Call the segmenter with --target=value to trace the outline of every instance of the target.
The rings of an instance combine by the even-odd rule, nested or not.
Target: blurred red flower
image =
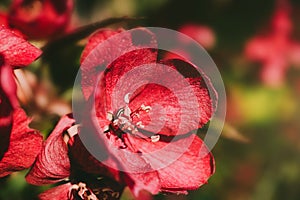
[[[122,31],[103,30],[98,32],[91,37],[82,55],[82,63],[89,63],[82,65],[82,87],[85,98],[95,98],[95,116],[92,116],[92,121],[96,122],[107,134],[95,134],[95,141],[99,141],[102,147],[107,154],[106,164],[119,167],[130,179],[124,180],[137,197],[140,190],[144,189],[154,194],[163,191],[178,193],[185,193],[189,190],[197,189],[208,180],[214,171],[213,158],[200,138],[190,132],[199,128],[208,122],[212,115],[214,109],[216,97],[214,92],[210,97],[209,88],[214,90],[207,77],[197,71],[195,66],[183,60],[176,59],[157,61],[157,53],[155,36],[144,28],[131,33],[125,34],[121,37],[112,37],[118,33],[122,33]],[[162,85],[150,83],[161,80],[172,88],[179,90],[178,94]],[[146,68],[125,78],[126,82],[118,83],[122,78],[142,66],[146,66]],[[101,47],[96,46],[110,38],[116,38]],[[133,94],[128,93],[134,86],[141,84]],[[122,55],[112,62],[107,62],[117,54]],[[175,70],[184,81],[172,74]],[[80,134],[90,133],[94,130],[88,130]],[[84,61],[90,53],[90,60]],[[102,77],[96,86],[96,81],[99,77]],[[196,102],[192,100],[192,94],[196,98]],[[192,89],[189,94],[186,87]],[[165,66],[170,67],[167,72]],[[96,53],[92,51],[96,47]],[[179,99],[184,100],[182,104]],[[143,49],[136,49],[143,46]],[[188,83],[187,87],[183,82]]]
[[[210,27],[202,25],[196,24],[186,24],[182,26],[177,30],[180,32],[187,35],[202,45],[204,48],[209,49],[213,48],[216,42],[215,34],[213,30]]]
[[[178,41],[174,44],[177,44],[172,50],[165,53],[165,59],[174,59],[187,60],[192,60],[193,56],[191,51],[194,45],[198,44],[199,45],[200,45],[207,50],[212,49],[215,45],[216,41],[216,37],[214,32],[210,27],[202,25],[190,23],[189,23],[182,26],[178,29],[178,31],[187,36],[191,38],[192,39],[188,39],[183,36],[179,34],[178,35]],[[185,48],[181,48],[183,47],[183,44]]]
[[[292,27],[292,23],[290,15],[291,9],[288,1],[284,0],[280,0],[278,3],[277,8],[271,22],[271,32],[266,35],[259,35],[249,40],[246,45],[245,50],[245,55],[247,59],[260,62],[262,63],[261,78],[264,83],[271,86],[276,86],[280,85],[284,82],[285,78],[286,71],[290,65],[300,66],[300,43],[295,42],[291,39]]]
[[[57,35],[64,32],[69,24],[73,8],[73,0],[42,0],[44,1],[36,0],[13,0],[10,10],[8,14],[8,23],[10,27],[15,28],[19,30],[27,36],[32,39],[43,39],[56,36]]]
[[[0,130],[1,134],[0,151],[0,177],[5,176],[11,172],[27,168],[32,164],[41,145],[42,139],[41,135],[40,135],[33,130],[28,128],[29,121],[26,116],[26,115],[18,106],[18,102],[16,94],[16,84],[14,78],[13,69],[26,66],[36,59],[41,54],[40,50],[30,44],[22,38],[16,35],[11,31],[3,26],[1,26],[0,29],[0,105]]]

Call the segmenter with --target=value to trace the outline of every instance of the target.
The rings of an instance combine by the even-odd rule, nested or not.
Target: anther
[[[153,142],[154,143],[159,141],[160,139],[160,135],[154,135],[150,137],[152,143]]]

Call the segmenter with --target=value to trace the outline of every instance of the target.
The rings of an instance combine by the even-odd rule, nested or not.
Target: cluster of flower
[[[29,43],[26,39],[39,39],[52,38],[59,34],[67,32],[73,5],[73,0],[58,1],[54,0],[34,1],[14,0],[8,13],[1,15],[0,39],[0,132],[1,136],[0,145],[0,177],[6,176],[13,172],[32,167],[26,176],[26,181],[31,184],[38,185],[57,183],[62,184],[40,194],[39,199],[119,199],[123,190],[127,185],[137,198],[144,194],[140,191],[145,190],[152,194],[163,192],[186,194],[188,190],[194,190],[205,184],[214,171],[214,159],[202,140],[190,131],[203,127],[211,118],[215,108],[216,101],[209,92],[209,88],[213,89],[212,85],[199,73],[192,64],[184,60],[178,59],[158,60],[157,50],[152,48],[137,49],[126,53],[107,65],[105,71],[97,72],[99,64],[104,64],[106,57],[114,54],[117,49],[100,49],[101,59],[95,57],[94,64],[84,66],[80,69],[82,73],[82,90],[86,101],[95,99],[95,113],[88,112],[82,114],[87,120],[78,121],[70,114],[63,116],[45,142],[39,131],[28,127],[30,120],[20,106],[16,92],[16,81],[14,75],[14,70],[28,65],[41,55],[42,51]],[[200,114],[198,120],[191,114],[182,121],[180,114],[181,107],[176,96],[167,88],[154,84],[149,84],[139,88],[138,92],[124,97],[125,107],[114,108],[110,107],[117,81],[127,72],[147,63],[159,63],[167,66],[181,74],[192,89],[198,103],[197,110]],[[96,32],[90,37],[81,57],[82,64],[95,47],[114,35],[125,31],[121,29],[117,30],[104,29]],[[103,152],[102,158],[105,164],[94,158],[84,146],[79,135],[93,132],[97,141],[94,145]],[[168,113],[163,126],[159,131],[144,128],[149,122],[150,118],[159,114],[151,105],[158,104]],[[130,48],[136,46],[132,35],[128,34],[115,45],[123,45]],[[101,134],[91,122],[96,121],[103,130]],[[204,28],[211,40],[210,45],[214,42],[209,30]],[[177,81],[169,77],[170,84],[179,85]],[[140,32],[151,35],[146,29],[141,28]],[[173,162],[167,163],[172,157],[176,158]],[[97,83],[98,76],[102,76],[101,81]],[[181,92],[182,99],[187,95]],[[186,106],[192,100],[187,99]],[[156,151],[167,147],[165,151]],[[184,29],[189,31],[188,27]]]

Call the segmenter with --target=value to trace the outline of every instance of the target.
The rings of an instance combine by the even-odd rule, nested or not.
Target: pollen
[[[129,104],[130,100],[129,96],[130,94],[131,93],[127,93],[124,97],[124,102],[127,104]]]
[[[160,139],[160,135],[154,135],[150,137],[152,143],[153,142],[154,143],[159,141]]]
[[[143,103],[141,106],[141,109],[145,111],[146,112],[148,112],[152,109],[151,106],[145,106]]]
[[[77,184],[72,185],[71,189],[70,187],[70,192],[74,191],[77,197],[79,197],[81,199],[95,200],[99,200],[95,194],[94,194],[92,190],[89,189],[85,183],[80,182]],[[74,193],[73,194],[74,196]]]
[[[145,127],[142,123],[142,121],[140,121],[136,123],[136,127],[137,126],[141,128],[144,128]]]
[[[106,116],[107,120],[112,121],[113,119],[113,114],[110,112],[108,112]]]

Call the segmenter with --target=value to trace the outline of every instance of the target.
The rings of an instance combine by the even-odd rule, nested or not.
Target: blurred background
[[[136,26],[154,26],[175,29],[189,35],[203,45],[217,65],[223,78],[227,94],[227,115],[224,130],[218,142],[212,151],[216,162],[216,172],[209,180],[208,184],[202,186],[199,190],[190,192],[188,196],[166,195],[160,194],[153,198],[159,200],[218,200],[253,200],[300,199],[300,121],[299,117],[300,107],[300,2],[295,0],[287,1],[265,0],[240,1],[236,0],[188,0],[182,1],[160,0],[76,0],[70,24],[70,29],[111,17],[119,17],[126,16],[143,18],[136,21],[112,26],[128,28]],[[79,58],[85,43],[82,41],[62,46],[33,64],[24,72],[23,76],[36,81],[29,84],[35,84],[33,95],[24,94],[22,102],[29,116],[33,116],[32,127],[41,130],[45,137],[52,129],[61,114],[70,110],[70,104],[73,81],[79,67]],[[28,185],[23,178],[27,171],[22,171],[0,180],[0,199],[35,199],[37,194],[50,186],[38,187]],[[0,0],[0,11],[5,13],[10,7],[12,1]],[[33,43],[41,47],[45,44],[45,40],[33,40]],[[124,194],[123,199],[131,199],[130,195]]]

